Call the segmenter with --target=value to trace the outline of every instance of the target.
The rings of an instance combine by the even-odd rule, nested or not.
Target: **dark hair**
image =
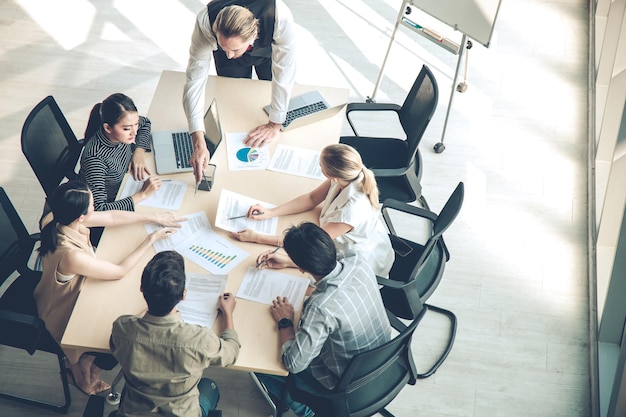
[[[144,269],[141,279],[141,283],[143,295],[148,305],[149,313],[155,316],[166,316],[182,299],[185,287],[185,278],[184,259],[180,254],[174,251],[164,251],[156,254],[148,263]]]
[[[128,112],[137,112],[136,106],[131,98],[121,93],[114,93],[105,99],[102,103],[98,103],[92,108],[84,135],[86,141],[93,137],[100,127],[105,123],[112,127]]]
[[[328,275],[335,268],[337,255],[335,245],[328,233],[318,226],[310,222],[304,222],[297,226],[292,227],[286,231],[283,242],[284,248],[289,256],[298,267],[313,275],[322,277]]]
[[[53,214],[53,219],[41,230],[41,244],[39,250],[42,257],[49,252],[54,252],[57,247],[57,224],[68,225],[83,215],[88,213],[90,201],[90,195],[88,186],[83,182],[79,180],[72,180],[58,186],[53,193],[46,201]]]

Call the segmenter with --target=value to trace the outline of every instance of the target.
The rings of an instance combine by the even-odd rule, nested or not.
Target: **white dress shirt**
[[[327,196],[323,204],[320,216],[320,225],[323,226],[328,223],[346,223],[354,228],[350,231],[334,239],[337,250],[347,256],[352,252],[356,253],[361,259],[366,260],[377,276],[387,277],[392,266],[395,256],[389,237],[380,212],[372,206],[367,195],[363,193],[361,184],[363,173],[342,190],[336,182],[331,183]]]
[[[204,131],[203,117],[205,112],[205,87],[213,51],[217,50],[218,44],[211,27],[206,5],[197,15],[196,22],[192,37],[186,74],[186,82],[183,95],[183,105],[188,124],[189,132]],[[295,35],[296,31],[291,12],[282,0],[276,0],[275,21],[272,48],[272,90],[269,119],[273,123],[281,123],[285,121],[291,90],[295,81],[296,65]]]

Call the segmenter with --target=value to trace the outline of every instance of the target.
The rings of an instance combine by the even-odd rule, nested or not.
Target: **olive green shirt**
[[[224,330],[219,338],[210,328],[183,322],[181,314],[176,312],[163,317],[154,316],[147,313],[143,316],[121,316],[113,324],[110,346],[112,353],[121,365],[126,383],[125,389],[117,416],[134,417],[158,415],[189,417],[200,416],[198,384],[206,367],[213,366],[231,366],[235,361],[239,352],[240,344],[235,330]]]

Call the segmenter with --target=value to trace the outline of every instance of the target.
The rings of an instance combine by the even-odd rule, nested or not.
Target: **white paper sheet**
[[[299,310],[304,298],[309,282],[307,278],[290,275],[268,269],[261,270],[251,267],[247,270],[236,297],[270,305],[276,297],[287,297],[295,310]]]
[[[196,233],[185,241],[177,245],[175,249],[179,253],[208,271],[214,274],[226,274],[247,257],[249,254],[245,251],[241,249],[230,241],[219,236],[209,227],[204,227],[196,232]]]
[[[227,280],[227,275],[215,275],[191,273],[186,273],[186,298],[179,303],[177,307],[178,311],[180,311],[185,322],[212,328],[217,315],[217,310],[219,303],[219,296],[225,291]]]
[[[246,229],[250,229],[266,235],[275,235],[277,228],[278,218],[274,218],[261,220],[252,220],[245,217],[240,217],[246,215],[251,205],[259,204],[272,209],[275,205],[260,201],[223,189],[221,192],[216,215],[215,226],[228,231],[237,232]]]
[[[326,179],[322,172],[319,164],[320,152],[309,149],[284,145],[279,144],[276,148],[273,156],[267,169],[273,171],[322,180]]]
[[[140,205],[172,210],[179,210],[181,206],[187,186],[185,182],[164,179],[161,187],[147,198],[139,203]],[[133,195],[141,190],[143,186],[144,181],[136,181],[130,174],[121,193],[120,199]]]
[[[160,252],[168,250],[175,250],[177,246],[195,234],[199,230],[211,226],[204,211],[194,213],[183,216],[188,220],[180,223],[181,228],[176,229],[176,233],[171,234],[170,237],[154,242],[153,246],[156,252]],[[146,224],[145,228],[148,234],[149,234],[161,228],[161,225],[153,224]]]
[[[251,148],[243,143],[248,134],[247,131],[243,133],[226,133],[226,141],[229,171],[248,170],[265,170],[269,164],[270,158],[269,147]]]

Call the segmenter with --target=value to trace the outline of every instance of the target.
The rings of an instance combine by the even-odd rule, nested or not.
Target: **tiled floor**
[[[400,103],[424,62],[434,70],[441,89],[438,109],[421,145],[424,162],[423,188],[431,208],[437,212],[459,181],[466,182],[466,199],[462,213],[445,237],[452,254],[443,282],[430,301],[454,311],[460,319],[455,347],[443,367],[432,377],[405,388],[389,408],[398,416],[428,415],[432,417],[588,416],[590,412],[586,231],[587,5],[583,0],[503,0],[490,48],[476,45],[470,50],[467,93],[455,95],[442,154],[435,154],[431,149],[440,139],[449,98],[455,57],[406,29],[399,30],[375,99]],[[161,69],[184,70],[194,14],[203,6],[202,0],[135,1],[76,0],[69,2],[38,2],[30,0],[0,1],[0,181],[29,227],[35,232],[44,194],[19,149],[21,124],[32,107],[49,93],[56,98],[78,136],[82,133],[92,104],[119,90],[131,96],[143,113],[148,109]],[[400,1],[287,0],[297,22],[301,44],[298,78],[300,83],[348,86],[352,101],[361,101],[372,94]],[[221,385],[223,416],[266,416],[270,412],[244,373],[225,370],[209,370]],[[418,363],[432,355],[446,329],[440,318],[429,315],[412,341]],[[32,358],[2,349],[1,387],[16,384],[7,362],[31,364]],[[0,399],[0,416],[56,415]],[[74,389],[71,416],[81,416],[86,399]]]

